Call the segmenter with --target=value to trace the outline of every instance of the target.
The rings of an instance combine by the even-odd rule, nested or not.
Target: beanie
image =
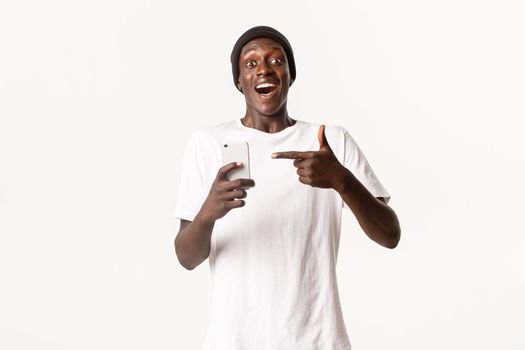
[[[282,45],[287,57],[288,65],[292,82],[295,81],[296,74],[295,63],[292,48],[285,36],[273,28],[266,26],[257,26],[248,30],[243,34],[240,37],[235,44],[231,54],[230,61],[231,59],[233,77],[234,83],[237,89],[242,92],[238,85],[237,87],[239,75],[239,58],[242,48],[250,41],[257,38],[265,37],[274,40]]]

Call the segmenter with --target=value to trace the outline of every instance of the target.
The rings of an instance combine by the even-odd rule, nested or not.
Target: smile
[[[258,94],[262,97],[269,97],[273,95],[273,94],[277,89],[277,85],[273,83],[262,83],[257,85],[256,85],[255,89]]]

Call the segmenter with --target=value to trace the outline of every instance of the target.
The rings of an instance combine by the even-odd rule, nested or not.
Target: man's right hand
[[[239,188],[244,187],[248,188],[255,186],[254,180],[244,178],[231,181],[227,180],[227,173],[233,169],[241,167],[242,163],[231,162],[221,167],[218,172],[207,197],[201,208],[201,215],[208,220],[213,222],[226,215],[231,209],[241,207],[245,205],[245,201],[240,198],[246,198],[247,195],[246,190]]]

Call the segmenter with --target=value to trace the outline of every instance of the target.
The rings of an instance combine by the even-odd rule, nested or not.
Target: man
[[[209,257],[213,285],[211,318],[202,349],[232,350],[249,349],[279,350],[308,349],[330,350],[351,348],[340,307],[336,278],[336,265],[341,226],[341,214],[343,206],[351,209],[365,233],[378,244],[390,248],[396,247],[400,238],[400,226],[395,213],[387,204],[390,197],[373,172],[363,154],[348,132],[340,126],[320,125],[290,118],[287,111],[287,93],[296,76],[293,52],[288,40],[279,32],[270,27],[260,26],[246,31],[237,41],[231,55],[234,83],[246,100],[246,115],[242,118],[198,130],[190,136],[185,152],[175,216],[181,219],[180,230],[175,240],[175,250],[180,263],[190,271]],[[242,165],[235,163],[221,164],[221,144],[227,140],[244,140],[249,146],[251,179],[227,180],[226,173]]]

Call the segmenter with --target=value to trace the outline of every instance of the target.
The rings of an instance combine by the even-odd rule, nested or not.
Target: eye
[[[276,64],[280,65],[281,63],[281,59],[277,58],[272,58],[271,60],[270,58],[270,63],[275,64]]]
[[[246,65],[248,68],[252,68],[255,67],[256,63],[255,62],[250,60],[251,61],[247,61],[246,64]]]

